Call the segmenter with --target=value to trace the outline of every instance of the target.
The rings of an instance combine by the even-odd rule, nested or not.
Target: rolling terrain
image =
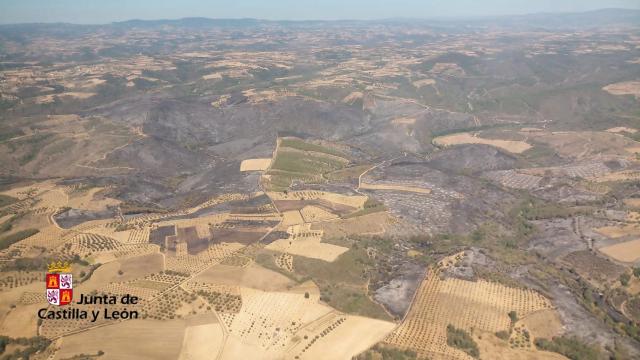
[[[191,19],[123,22],[103,25],[31,24],[0,26],[0,316],[1,354],[44,359],[236,358],[295,359],[639,359],[640,355],[640,12],[613,9],[581,14],[550,14],[471,20],[289,21]],[[72,263],[75,294],[136,295],[141,301],[126,308],[140,312],[139,320],[37,319],[37,309],[48,308],[43,277],[51,260]]]

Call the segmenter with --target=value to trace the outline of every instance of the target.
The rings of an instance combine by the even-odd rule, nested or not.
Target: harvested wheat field
[[[192,360],[210,358],[215,358],[216,356],[222,349],[224,341],[224,335],[222,327],[219,323],[212,323],[210,324],[196,325],[190,326],[186,328],[182,345],[182,348],[179,359],[182,360]]]
[[[609,226],[593,229],[598,233],[611,238],[615,239],[627,236],[640,236],[640,226],[636,224],[628,224],[630,225],[618,226]]]
[[[253,159],[243,160],[241,163],[240,170],[241,172],[254,171],[264,171],[268,169],[271,163],[272,159],[270,158],[264,158],[260,159]]]
[[[290,279],[274,271],[265,268],[252,262],[250,265],[242,268],[226,265],[215,265],[195,277],[192,281],[221,285],[238,286],[266,291],[280,291],[288,288],[294,284]]]
[[[433,139],[434,144],[441,146],[450,146],[464,144],[481,144],[490,145],[514,153],[521,153],[531,148],[532,146],[524,141],[506,140],[501,140],[485,139],[477,136],[477,134],[465,133],[455,134],[439,137]]]
[[[181,351],[186,321],[182,320],[159,321],[153,320],[131,320],[97,328],[64,337],[61,341],[60,348],[56,353],[54,359],[65,359],[82,354],[95,354],[101,350],[105,352],[104,359],[177,359]]]
[[[300,341],[292,347],[288,348],[287,353],[291,354],[300,359],[350,359],[384,339],[394,328],[396,324],[389,322],[370,318],[332,313],[317,320],[307,326],[297,334]],[[322,336],[316,338],[317,334]]]
[[[46,299],[43,305],[43,303],[25,305],[17,305],[9,310],[7,312],[3,320],[0,324],[0,335],[14,337],[23,337],[30,338],[38,335],[38,319],[36,315],[38,310],[44,306],[46,306]],[[44,287],[43,283],[38,285]]]
[[[470,281],[453,278],[440,279],[440,268],[432,268],[420,286],[410,310],[402,323],[385,341],[390,344],[405,349],[411,349],[417,352],[419,356],[435,359],[469,359],[466,354],[447,345],[447,325],[451,324],[456,327],[468,331],[486,331],[491,332],[508,331],[510,326],[509,311],[515,311],[522,318],[534,312],[552,308],[551,302],[533,290],[510,288],[501,284],[482,280]],[[449,258],[442,262],[446,266],[455,265],[458,260]]]
[[[373,190],[396,191],[416,193],[423,194],[431,194],[431,189],[406,185],[396,184],[373,184],[361,182],[360,189]]]
[[[603,90],[613,95],[632,95],[636,97],[636,98],[640,97],[640,81],[627,81],[604,86]]]
[[[287,232],[290,234],[290,238],[276,240],[265,247],[266,249],[305,257],[317,259],[329,262],[335,261],[340,255],[349,250],[348,248],[331,244],[321,242],[323,231],[313,230],[310,229],[311,224],[304,224],[289,227]]]
[[[282,213],[283,217],[281,225],[286,227],[288,226],[300,224],[304,223],[304,220],[300,213],[301,212],[297,210],[293,210],[291,211],[286,211]]]
[[[634,263],[640,259],[640,239],[629,241],[622,243],[604,247],[599,249],[600,252],[616,260],[623,262],[630,263]]]

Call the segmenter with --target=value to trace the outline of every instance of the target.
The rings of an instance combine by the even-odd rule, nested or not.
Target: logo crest
[[[54,262],[48,266],[48,271],[46,275],[46,293],[47,301],[51,304],[61,306],[71,303],[73,296],[73,277],[71,271],[71,265],[67,262],[64,263],[60,262]]]

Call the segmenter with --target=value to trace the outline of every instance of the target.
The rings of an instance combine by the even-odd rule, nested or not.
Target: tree
[[[628,287],[631,276],[628,273],[624,272],[626,273],[621,274],[619,279],[621,284],[626,287],[627,285]]]
[[[511,320],[512,323],[516,323],[518,321],[518,317],[516,312],[514,311],[510,311],[508,315]]]

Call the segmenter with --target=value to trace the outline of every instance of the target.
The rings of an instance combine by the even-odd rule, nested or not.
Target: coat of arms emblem
[[[61,306],[71,303],[73,296],[73,277],[71,273],[71,265],[67,262],[64,263],[60,262],[54,262],[48,266],[48,271],[46,275],[46,293],[47,301],[51,304]]]

